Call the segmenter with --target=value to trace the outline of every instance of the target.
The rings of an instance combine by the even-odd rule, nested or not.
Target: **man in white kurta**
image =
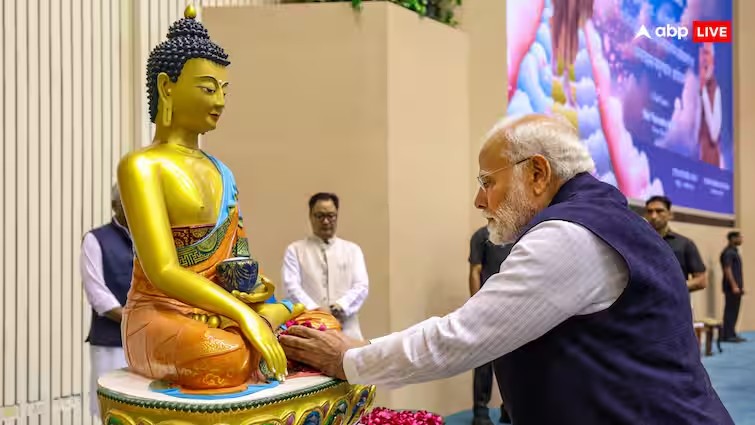
[[[121,321],[122,304],[110,288],[117,288],[122,299],[130,283],[129,277],[121,273],[118,278],[108,282],[106,278],[106,267],[112,267],[112,262],[118,262],[121,269],[126,271],[131,269],[133,256],[128,255],[130,237],[117,186],[113,186],[111,194],[111,204],[113,211],[113,217],[110,223],[87,232],[83,238],[80,255],[80,272],[85,293],[95,315],[99,316],[93,321],[88,340],[90,344],[90,413],[98,417],[97,381],[99,377],[110,371],[127,367],[127,364],[123,348],[111,343],[103,344],[103,337],[94,337],[96,322],[112,321],[114,330]],[[108,249],[107,266],[105,259],[105,253],[98,236],[106,232],[122,236],[123,255],[113,256],[111,252],[116,246],[103,247]],[[101,327],[98,334],[102,334]],[[111,334],[110,339],[115,338]]]
[[[368,276],[362,250],[357,244],[337,237],[336,232],[339,204],[339,199],[335,194],[319,193],[311,197],[309,203],[309,215],[312,228],[312,235],[304,239],[291,243],[285,252],[282,270],[282,278],[287,298],[295,302],[304,304],[307,309],[324,311],[333,314],[341,323],[345,335],[357,339],[363,339],[358,318],[358,313],[368,295]]]

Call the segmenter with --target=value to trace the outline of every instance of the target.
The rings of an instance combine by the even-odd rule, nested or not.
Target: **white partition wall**
[[[146,59],[150,48],[163,39],[170,24],[180,16],[188,1],[176,0],[3,0],[0,4],[0,71],[3,81],[0,87],[0,257],[0,328],[0,423],[13,425],[82,424],[98,423],[88,416],[89,366],[88,347],[84,342],[89,328],[90,310],[82,290],[78,267],[79,246],[83,233],[110,220],[109,198],[118,159],[131,148],[148,143],[151,138],[144,85]],[[240,0],[194,2],[199,6],[246,5],[265,1]]]
[[[88,424],[83,395],[88,391],[87,348],[83,343],[88,329],[89,310],[82,292],[77,263],[80,237],[85,230],[109,219],[109,196],[114,164],[129,146],[128,111],[122,110],[125,81],[122,74],[128,51],[122,47],[123,11],[125,3],[115,0],[21,0],[2,2],[2,63],[3,83],[1,109],[3,133],[1,203],[2,242],[1,251],[3,289],[0,293],[0,320],[3,326],[0,398],[3,406],[0,416],[9,424]]]

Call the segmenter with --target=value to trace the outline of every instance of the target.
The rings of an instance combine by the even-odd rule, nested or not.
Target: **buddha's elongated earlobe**
[[[163,126],[167,127],[171,127],[172,117],[172,102],[170,101],[166,101],[162,103],[162,122]]]
[[[159,106],[162,117],[161,125],[169,127],[172,121],[172,102],[170,85],[172,84],[169,77],[166,73],[160,73],[157,78],[157,88],[159,99]]]

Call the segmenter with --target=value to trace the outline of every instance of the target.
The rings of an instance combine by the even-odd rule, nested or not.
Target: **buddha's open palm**
[[[260,354],[270,370],[279,382],[283,382],[287,373],[287,363],[285,354],[272,330],[264,319],[251,310],[239,324],[242,332],[244,336]]]

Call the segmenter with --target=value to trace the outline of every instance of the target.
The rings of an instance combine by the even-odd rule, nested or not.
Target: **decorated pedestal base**
[[[240,397],[203,399],[177,397],[152,390],[153,381],[124,370],[118,370],[99,378],[98,395],[102,420],[105,425],[354,425],[373,402],[375,390],[374,386],[351,385],[346,382],[322,376],[309,376],[290,379],[278,386]]]

